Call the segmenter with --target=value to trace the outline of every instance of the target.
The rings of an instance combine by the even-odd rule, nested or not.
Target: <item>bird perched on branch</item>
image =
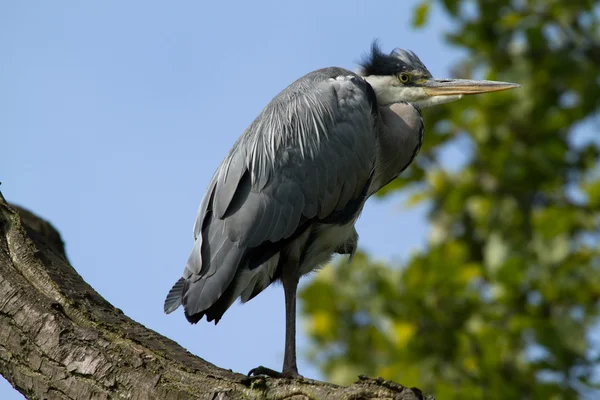
[[[194,246],[182,276],[169,292],[163,310],[169,314],[182,304],[187,321],[195,323],[203,318],[216,323],[238,297],[243,303],[251,300],[273,282],[280,280],[284,287],[286,318],[285,354],[282,374],[260,366],[249,373],[291,377],[299,377],[296,360],[296,292],[300,277],[326,264],[334,253],[354,255],[358,240],[355,223],[368,198],[395,178],[410,165],[419,151],[424,137],[424,125],[420,108],[456,101],[466,95],[511,89],[520,85],[505,82],[434,78],[414,52],[397,49],[388,54],[383,53],[375,42],[362,63],[359,73],[335,67],[317,70],[298,79],[272,99],[236,142],[213,176],[200,206],[194,229]]]

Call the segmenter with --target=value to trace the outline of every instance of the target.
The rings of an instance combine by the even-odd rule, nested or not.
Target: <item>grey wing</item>
[[[200,208],[194,230],[195,244],[182,278],[175,285],[165,300],[165,312],[171,312],[183,303],[187,319],[195,323],[204,315],[217,321],[234,300],[241,295],[243,302],[253,297],[273,281],[281,247],[312,222],[345,223],[354,216],[364,202],[374,165],[376,153],[375,119],[376,105],[372,88],[359,77],[342,69],[327,69],[313,72],[297,81],[273,99],[237,142],[213,177]]]

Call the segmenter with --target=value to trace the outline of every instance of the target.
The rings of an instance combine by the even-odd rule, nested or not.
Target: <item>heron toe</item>
[[[296,370],[292,370],[280,372],[274,370],[263,366],[259,366],[254,368],[248,372],[248,377],[267,376],[273,378],[286,378],[290,379],[303,378]]]
[[[282,373],[266,367],[262,366],[257,366],[259,367],[254,368],[248,372],[247,376],[266,376],[274,378],[283,378],[284,376]]]

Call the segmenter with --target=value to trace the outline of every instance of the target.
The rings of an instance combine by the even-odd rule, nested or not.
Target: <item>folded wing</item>
[[[194,230],[195,243],[182,277],[172,288],[165,301],[165,312],[170,313],[183,303],[186,316],[191,322],[196,322],[206,315],[208,320],[218,320],[239,295],[245,302],[259,293],[275,279],[281,248],[315,222],[346,223],[364,203],[376,156],[375,120],[377,113],[376,99],[371,87],[361,78],[344,69],[330,68],[313,72],[295,82],[273,99],[238,140],[213,177],[199,210]]]

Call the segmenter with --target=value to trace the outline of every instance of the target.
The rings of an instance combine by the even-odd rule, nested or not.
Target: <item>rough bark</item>
[[[292,380],[261,377],[251,378],[222,369],[188,352],[174,342],[130,319],[100,296],[82,279],[68,262],[60,235],[50,224],[27,211],[7,204],[0,192],[0,373],[19,391],[29,399],[102,399],[117,398],[140,399],[395,399],[414,400],[423,398],[421,391],[379,379],[360,378],[355,384],[346,387],[305,379]]]

